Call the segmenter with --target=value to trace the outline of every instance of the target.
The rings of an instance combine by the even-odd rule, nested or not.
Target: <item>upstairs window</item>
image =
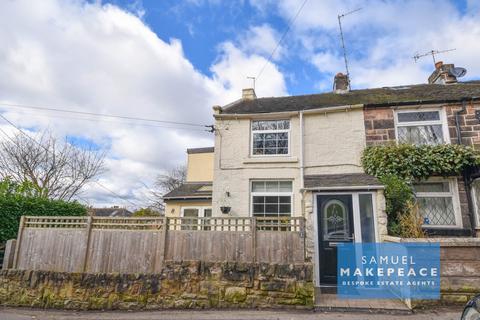
[[[440,144],[448,142],[448,134],[443,119],[443,113],[439,110],[431,110],[427,111],[396,111],[396,131],[398,143],[405,143],[417,145],[423,145],[427,144],[432,145]]]
[[[290,122],[289,120],[275,120],[273,121],[269,120],[267,121],[252,121],[251,127],[252,133],[252,155],[289,155]]]

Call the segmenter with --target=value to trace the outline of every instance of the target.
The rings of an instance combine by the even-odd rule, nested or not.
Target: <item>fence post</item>
[[[17,244],[15,248],[15,253],[14,258],[13,269],[17,269],[18,268],[18,264],[20,252],[20,248],[22,243],[22,239],[25,221],[25,216],[21,216],[17,238]]]
[[[86,236],[86,241],[85,252],[83,261],[83,265],[81,271],[85,273],[87,270],[87,266],[89,250],[91,237],[92,220],[93,220],[92,216],[88,216],[90,217],[87,217]]]
[[[4,253],[3,264],[2,268],[3,270],[10,269],[12,268],[14,261],[16,244],[17,240],[15,239],[11,239],[6,242]]]
[[[169,227],[169,219],[168,217],[164,217],[163,226],[164,230],[163,231],[163,239],[162,244],[163,246],[161,252],[161,267],[163,268],[165,260],[166,255],[167,243],[167,235]]]
[[[251,223],[252,241],[252,257],[253,263],[256,263],[257,261],[257,247],[256,243],[257,233],[257,222],[256,217],[252,217],[251,219]]]
[[[305,222],[305,218],[301,216],[300,221],[300,226],[299,224],[300,229],[300,233],[299,234],[301,238],[301,242],[303,245],[303,262],[305,261],[306,257],[306,247],[305,243],[306,239]]]
[[[160,234],[157,240],[157,245],[155,255],[154,273],[160,273],[163,268],[166,254],[165,253],[166,249],[167,233],[169,228],[168,223],[168,219],[167,217],[163,217],[161,221],[161,229]]]

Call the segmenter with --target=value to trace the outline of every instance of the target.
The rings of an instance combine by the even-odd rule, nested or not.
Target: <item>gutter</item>
[[[463,179],[467,200],[469,211],[470,228],[473,236],[475,236],[476,232],[476,224],[473,211],[474,205],[473,200],[471,195],[470,178],[465,168],[462,172]],[[457,136],[457,143],[461,146],[463,143],[462,138],[462,134],[460,126],[460,115],[466,114],[466,103],[467,105],[466,99],[462,99],[462,109],[456,112],[455,113],[455,124]]]
[[[251,113],[235,113],[229,114],[223,113],[214,115],[214,119],[233,119],[256,118],[265,118],[295,116],[301,112],[305,114],[320,114],[334,112],[345,111],[357,109],[363,109],[364,104],[354,104],[352,105],[346,105],[326,107],[321,107],[309,109],[304,109],[300,111],[287,111],[273,112]]]
[[[212,199],[212,196],[186,196],[182,197],[164,197],[163,200],[197,200],[206,199],[204,200]]]
[[[369,191],[374,190],[385,189],[385,186],[381,185],[371,185],[367,186],[343,186],[323,187],[316,187],[302,188],[301,191],[331,191],[352,190],[356,190]]]
[[[373,103],[368,103],[364,104],[366,108],[367,107],[385,107],[392,106],[390,107],[401,106],[419,105],[426,104],[436,104],[455,103],[462,102],[468,99],[472,101],[475,101],[480,100],[480,97],[462,97],[464,98],[455,99],[433,100],[414,100],[402,102],[395,102]]]

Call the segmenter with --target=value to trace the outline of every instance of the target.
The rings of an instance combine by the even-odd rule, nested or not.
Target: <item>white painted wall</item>
[[[217,118],[216,122],[215,155],[213,193],[213,215],[221,217],[220,206],[231,206],[231,216],[250,216],[250,179],[292,179],[294,191],[293,216],[302,216],[302,196],[300,192],[300,130],[299,115],[291,116],[290,153],[289,157],[250,157],[250,123],[252,119],[225,119]],[[363,110],[359,109],[315,114],[304,114],[304,154],[305,174],[325,174],[362,172],[360,161],[361,153],[366,144],[365,137]],[[280,117],[272,117],[271,119],[283,119]],[[228,190],[230,197],[225,196]],[[265,117],[264,114],[255,117]]]

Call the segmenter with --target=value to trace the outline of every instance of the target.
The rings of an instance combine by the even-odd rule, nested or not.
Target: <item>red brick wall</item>
[[[463,144],[471,146],[477,150],[480,150],[480,122],[475,116],[475,110],[480,110],[480,105],[475,105],[472,103],[467,103],[466,108],[466,114],[459,114],[459,120],[461,132],[462,140]],[[455,113],[463,108],[461,104],[457,104],[455,105],[449,105],[445,107],[447,118],[451,143],[457,144],[458,140],[455,123]]]
[[[364,108],[364,119],[366,134],[366,141],[367,145],[376,145],[391,142],[395,142],[395,138],[394,117],[392,108]]]
[[[384,108],[364,108],[364,119],[366,134],[366,139],[367,145],[376,145],[391,142],[395,142],[395,133],[393,108],[388,107]],[[480,150],[480,122],[475,115],[475,111],[480,109],[480,105],[475,105],[469,102],[466,107],[466,113],[459,116],[459,120],[463,144],[473,146],[476,150]],[[451,143],[458,144],[455,122],[455,113],[463,108],[461,104],[449,105],[444,106],[447,116],[447,121]]]
[[[366,142],[367,146],[391,143],[396,142],[394,120],[394,112],[392,107],[378,108],[367,108],[364,108],[364,119],[366,134]],[[460,116],[460,125],[463,144],[473,146],[475,149],[480,150],[480,123],[475,116],[475,110],[480,109],[480,105],[475,106],[470,103],[467,106],[467,110],[466,114]],[[466,192],[462,176],[457,178],[460,207],[461,207],[462,219],[464,229],[469,229],[470,225],[469,210]],[[463,109],[461,104],[449,105],[444,106],[447,115],[447,119],[451,143],[458,143],[455,122],[455,112]]]

